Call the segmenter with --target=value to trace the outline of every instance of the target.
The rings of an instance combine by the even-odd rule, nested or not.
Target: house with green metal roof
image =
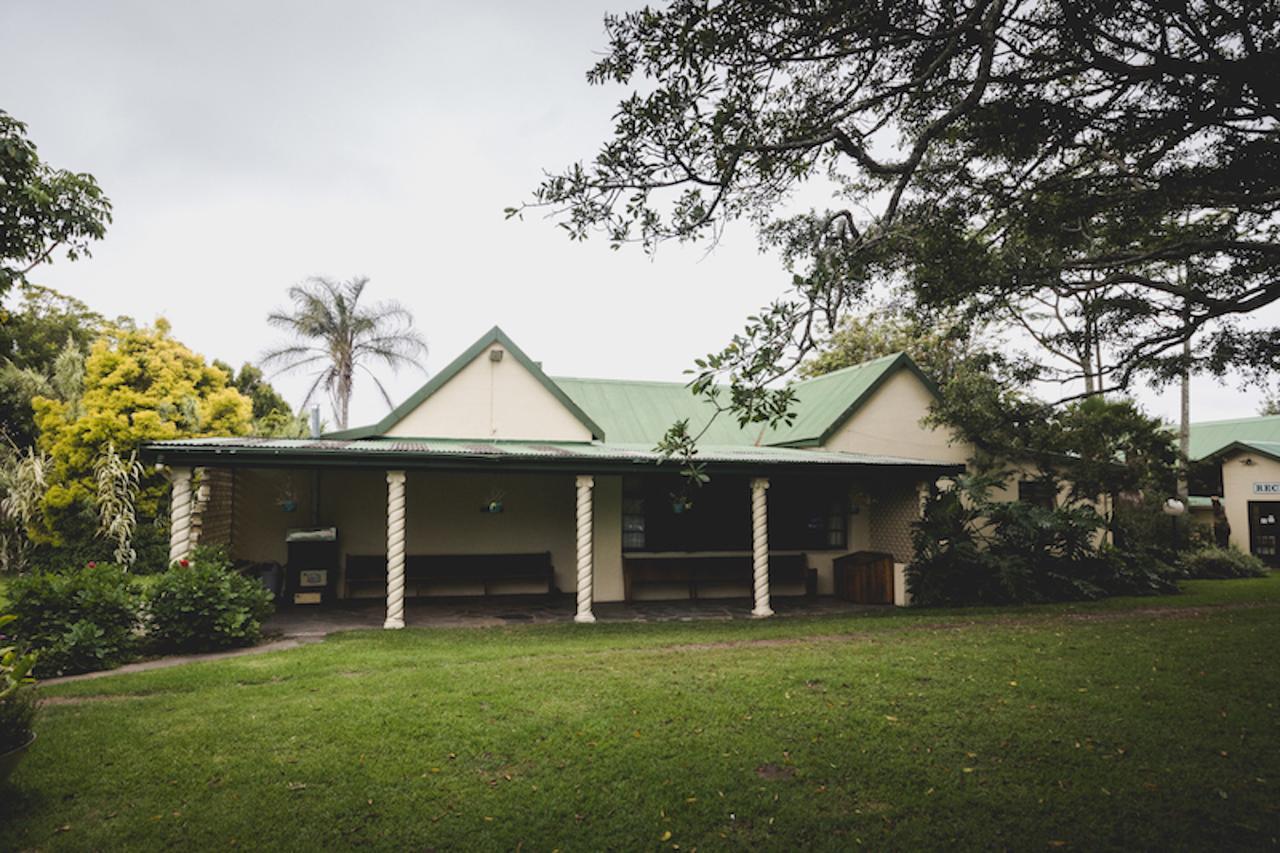
[[[285,566],[285,600],[302,604],[344,598],[385,599],[387,627],[403,626],[405,599],[427,596],[530,593],[558,596],[580,621],[591,621],[596,602],[661,598],[744,598],[755,616],[770,616],[772,599],[784,595],[861,595],[904,604],[903,567],[912,557],[911,530],[924,496],[938,478],[962,471],[972,449],[923,422],[938,390],[906,354],[891,355],[795,384],[795,419],[776,428],[740,424],[679,383],[553,377],[496,326],[377,423],[303,439],[213,438],[157,442],[145,451],[172,474],[171,557],[178,560],[200,542],[225,545],[237,559]],[[697,456],[711,480],[694,488],[655,447],[669,427],[680,419],[702,433]]]
[[[1205,490],[1211,494],[1192,495],[1191,502],[1193,511],[1202,525],[1229,528],[1228,540],[1235,546],[1260,558],[1271,566],[1280,567],[1280,415],[1202,422],[1191,424],[1189,458],[1210,470]]]

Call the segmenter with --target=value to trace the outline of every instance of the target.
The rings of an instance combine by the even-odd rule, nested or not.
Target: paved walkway
[[[129,664],[111,670],[44,679],[39,683],[49,685],[166,668],[193,663],[284,650],[319,641],[332,632],[381,628],[386,610],[379,598],[361,602],[345,601],[323,606],[283,606],[263,625],[266,635],[277,638],[256,646],[213,653],[171,656]],[[491,627],[516,624],[571,623],[576,609],[573,596],[499,596],[409,601],[405,605],[406,627],[457,628]],[[699,601],[610,602],[596,604],[593,610],[599,623],[620,623],[750,619],[752,603],[749,599],[706,599]],[[823,597],[774,599],[772,605],[778,617],[885,611],[886,606],[867,606]]]

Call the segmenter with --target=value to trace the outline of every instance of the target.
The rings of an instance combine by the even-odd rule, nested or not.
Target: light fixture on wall
[[[503,501],[505,493],[499,490],[493,490],[486,502],[481,506],[480,511],[487,514],[495,514],[504,512],[504,505]]]

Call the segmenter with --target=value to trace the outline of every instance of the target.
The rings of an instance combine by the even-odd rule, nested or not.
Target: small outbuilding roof
[[[1190,442],[1189,457],[1193,460],[1200,460],[1218,455],[1232,445],[1238,443],[1244,444],[1258,442],[1264,445],[1280,443],[1280,416],[1260,416],[1256,417],[1192,423],[1190,427]],[[1258,450],[1264,453],[1270,452],[1263,449]]]
[[[1243,440],[1233,442],[1219,449],[1212,454],[1215,457],[1223,457],[1237,452],[1256,453],[1275,460],[1280,461],[1280,441],[1259,441]]]

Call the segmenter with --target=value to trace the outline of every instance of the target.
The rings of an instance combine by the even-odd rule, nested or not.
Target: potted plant
[[[36,659],[36,654],[19,654],[15,646],[0,647],[0,784],[5,781],[35,739],[35,734],[32,727],[35,715],[35,700],[30,686],[36,682],[30,674]],[[17,618],[11,615],[0,615],[0,628]]]

